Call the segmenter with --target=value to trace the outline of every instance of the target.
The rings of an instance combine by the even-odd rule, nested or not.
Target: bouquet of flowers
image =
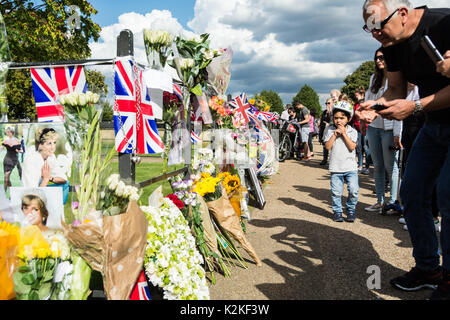
[[[209,34],[203,34],[198,37],[188,39],[178,36],[175,40],[176,47],[180,57],[179,66],[183,74],[178,74],[180,78],[189,89],[189,91],[193,90],[196,95],[201,95],[202,88],[206,88],[207,82],[207,77],[206,68],[211,62],[213,58],[221,55],[218,51],[210,49]],[[172,67],[176,68],[177,61],[174,61]]]
[[[180,210],[176,207],[170,199],[164,198],[160,207],[153,207],[149,206],[140,208],[144,211],[148,221],[147,245],[145,253],[145,258],[144,269],[151,283],[163,289],[164,293],[164,299],[171,300],[209,300],[209,293],[204,270],[201,266],[204,262],[202,255],[197,250],[194,237],[192,235],[189,226]]]
[[[215,284],[214,269],[216,265],[224,274],[226,278],[229,276],[230,272],[226,265],[225,265],[218,249],[216,235],[209,214],[209,212],[203,198],[196,193],[192,191],[193,181],[192,179],[183,181],[180,177],[175,179],[177,180],[171,183],[172,187],[175,192],[174,194],[168,196],[182,212],[189,225],[196,240],[197,247],[202,254],[206,262],[208,270],[210,271],[212,283]]]
[[[230,128],[230,129],[234,128],[233,123],[233,111],[227,104],[224,100],[214,95],[209,101],[209,106],[212,111],[213,120],[216,121],[217,125],[221,128]]]
[[[224,187],[231,204],[233,207],[238,217],[241,218],[241,202],[243,198],[243,193],[246,192],[246,188],[242,186],[239,176],[236,174],[232,174],[228,172],[219,173],[219,177],[222,179]]]
[[[20,234],[20,239],[18,249],[18,257],[20,260],[20,265],[15,272],[13,277],[15,290],[17,299],[22,300],[66,300],[71,296],[72,274],[73,267],[70,261],[71,255],[71,247],[63,235],[55,231],[51,231],[42,233],[36,226],[23,227]]]
[[[255,261],[258,266],[263,266],[255,251],[251,245],[245,237],[240,221],[225,191],[221,177],[213,177],[208,174],[202,174],[201,179],[195,183],[194,191],[203,196],[211,213],[215,219],[222,235],[227,238],[228,233],[240,244]],[[236,256],[237,251],[234,246],[233,251]]]
[[[198,149],[195,149],[194,155],[193,166],[192,164],[193,169],[196,174],[200,175],[200,173],[205,173],[214,174],[216,170],[216,167],[213,162],[214,156],[214,154],[212,150],[208,148],[202,148]]]
[[[8,118],[7,115],[8,109],[6,91],[6,84],[8,69],[8,63],[11,59],[10,54],[7,38],[6,29],[4,19],[0,12],[0,111],[1,115],[0,122],[8,122]]]
[[[255,107],[260,111],[262,112],[266,112],[270,111],[271,106],[261,98],[258,96],[254,97],[256,98],[250,99],[249,98],[249,103]]]
[[[69,143],[73,150],[78,150],[83,141],[83,136],[88,130],[90,124],[94,118],[96,111],[95,104],[99,102],[100,96],[92,92],[89,91],[85,93],[72,92],[74,93],[64,94],[60,95],[59,102],[64,108],[65,120],[64,125]]]
[[[106,185],[104,189],[100,194],[100,200],[97,205],[97,210],[102,211],[104,216],[113,216],[125,212],[129,204],[130,200],[138,201],[142,192],[137,188],[133,186],[127,185],[122,181],[120,179],[120,174],[112,174],[106,181]]]
[[[75,193],[79,205],[72,209],[75,219],[82,220],[91,209],[95,208],[97,203],[101,200],[99,199],[100,191],[100,184],[104,179],[109,170],[109,166],[112,159],[116,153],[114,148],[111,148],[106,157],[102,159],[102,149],[100,123],[100,112],[97,112],[92,120],[86,133],[84,134],[79,163],[74,158],[74,167],[71,179],[76,181],[72,183],[79,183]]]
[[[151,68],[156,69],[163,69],[169,56],[171,52],[172,37],[170,33],[166,31],[162,30],[156,30],[144,29],[144,42],[148,61]]]
[[[4,221],[0,223],[0,300],[9,300],[14,299],[15,295],[14,288],[13,275],[14,271],[18,264],[17,257],[17,250],[20,234],[20,229],[13,225]]]
[[[127,300],[129,297],[142,269],[146,241],[147,229],[145,216],[135,201],[130,200],[126,212],[118,215],[110,216],[104,216],[102,212],[93,210],[88,213],[81,224],[62,225],[66,236],[73,246],[80,257],[84,260],[95,270],[102,273],[104,286],[108,300]]]

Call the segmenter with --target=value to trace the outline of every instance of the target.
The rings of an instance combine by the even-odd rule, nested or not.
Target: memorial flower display
[[[147,244],[145,254],[144,267],[148,278],[153,285],[162,288],[164,292],[164,299],[171,300],[209,300],[209,290],[206,282],[205,271],[202,266],[204,259],[197,249],[195,241],[187,222],[182,213],[170,199],[164,197],[162,206],[157,208],[149,206],[145,207],[141,207],[147,218],[148,223]]]

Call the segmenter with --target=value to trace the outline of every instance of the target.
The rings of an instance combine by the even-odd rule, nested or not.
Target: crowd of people
[[[399,220],[409,232],[413,249],[413,255],[416,265],[408,272],[389,281],[393,287],[406,291],[415,291],[425,288],[435,289],[430,299],[450,299],[450,39],[450,8],[434,9],[425,6],[414,8],[408,0],[366,0],[363,7],[364,30],[382,45],[374,54],[375,69],[367,89],[360,86],[354,93],[356,101],[352,101],[338,90],[332,90],[318,124],[318,135],[323,148],[323,158],[321,165],[329,165],[333,219],[337,222],[355,222],[359,190],[358,174],[368,174],[372,164],[377,202],[365,208],[365,212],[387,214],[399,213],[403,215]],[[290,119],[296,119],[300,126],[303,155],[302,160],[310,159],[312,151],[307,142],[307,125],[311,116],[306,107],[299,103],[293,109],[289,109]],[[420,45],[425,34],[430,37],[437,49],[441,49],[444,60],[435,62]],[[345,183],[349,193],[345,206],[346,216],[344,220],[341,200]],[[385,197],[389,187],[389,197]]]

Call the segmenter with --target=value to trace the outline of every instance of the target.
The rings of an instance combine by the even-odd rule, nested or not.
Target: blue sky
[[[139,0],[91,0],[90,2],[94,8],[98,10],[97,15],[92,19],[102,27],[110,25],[117,22],[118,17],[123,13],[132,11],[138,13],[143,14],[151,12],[153,9],[162,10],[167,10],[171,11],[173,16],[177,17],[178,20],[185,28],[188,21],[194,17],[194,8],[195,0],[143,0],[145,1]]]

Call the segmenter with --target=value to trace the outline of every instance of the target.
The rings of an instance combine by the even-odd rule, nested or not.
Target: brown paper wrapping
[[[200,204],[199,210],[201,214],[202,223],[204,230],[203,238],[207,246],[209,251],[216,253],[219,257],[221,255],[218,249],[218,244],[216,234],[211,219],[209,211],[207,204],[200,195],[198,197]]]
[[[234,209],[229,200],[224,190],[220,199],[206,203],[210,211],[214,216],[219,224],[235,239],[254,260],[257,266],[262,266],[262,263],[252,246],[246,238],[242,229],[239,219],[236,214]]]
[[[64,231],[68,240],[74,245],[80,255],[93,269],[102,273],[105,290],[108,300],[128,300],[134,286],[143,267],[146,243],[148,223],[144,214],[135,201],[130,201],[127,211],[122,214],[114,216],[103,217],[103,225],[102,229],[98,224],[91,223],[82,225],[76,227],[63,225]]]

